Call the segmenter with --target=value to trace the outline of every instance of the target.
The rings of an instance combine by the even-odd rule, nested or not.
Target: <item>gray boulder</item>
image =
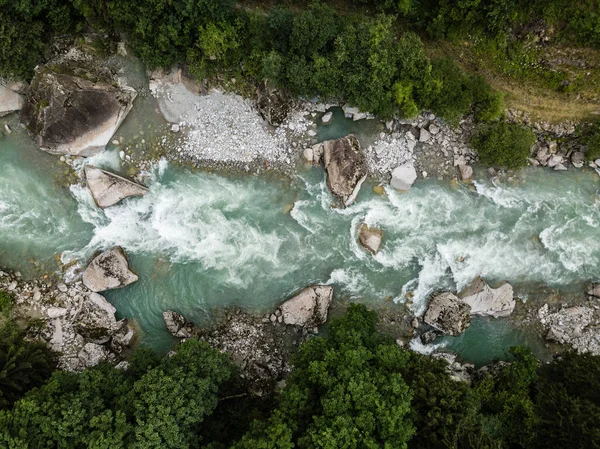
[[[7,115],[7,114],[21,110],[24,104],[24,98],[15,88],[15,84],[8,84],[0,83],[0,117]]]
[[[293,297],[284,302],[279,308],[282,317],[285,324],[303,327],[312,328],[326,322],[329,308],[333,298],[333,287],[324,285],[314,285],[306,288]]]
[[[79,364],[78,368],[85,368],[94,366],[103,361],[106,361],[109,355],[109,351],[103,346],[93,343],[86,343],[78,354]]]
[[[473,169],[471,166],[464,164],[459,164],[458,167],[460,175],[461,180],[467,182],[471,180],[473,175]]]
[[[186,320],[182,315],[178,313],[173,311],[168,310],[163,312],[163,318],[165,325],[170,333],[175,337],[180,338],[191,338],[194,334],[194,324]]]
[[[350,135],[342,138],[323,142],[323,150],[325,167],[327,171],[327,183],[329,188],[334,195],[341,199],[345,206],[352,204],[357,196],[361,186],[367,175],[367,171],[365,157],[358,141],[354,135]]]
[[[362,246],[366,248],[370,253],[374,255],[378,252],[381,245],[383,235],[383,231],[379,229],[375,228],[370,228],[367,224],[362,224],[360,228],[359,235],[359,240]]]
[[[21,112],[21,120],[34,135],[38,145],[43,150],[53,154],[64,154],[82,156],[91,156],[103,150],[130,110],[137,94],[135,90],[129,87],[117,87],[112,79],[96,80],[55,72],[48,66],[37,71],[29,89],[26,102]]]
[[[109,207],[117,203],[126,198],[134,196],[142,196],[146,194],[148,189],[143,186],[128,180],[120,176],[92,166],[87,165],[84,170],[88,187],[98,207],[103,208]]]
[[[103,296],[97,293],[91,293],[85,297],[77,316],[75,327],[78,333],[84,337],[87,341],[98,344],[103,344],[108,342],[114,332],[120,327],[117,323],[115,316],[116,310]]]
[[[471,307],[471,314],[475,315],[496,317],[502,317],[510,315],[514,310],[516,303],[512,286],[506,283],[495,289],[490,288],[484,280],[478,277],[471,285],[460,294],[461,299]]]
[[[453,294],[448,292],[435,295],[430,301],[427,310],[424,316],[424,322],[445,334],[456,336],[461,334],[470,324],[470,306],[461,300]]]
[[[392,171],[391,180],[390,184],[396,189],[404,191],[410,188],[417,178],[416,170],[412,162],[406,162],[406,163],[396,168]]]
[[[263,118],[270,124],[274,126],[279,126],[287,117],[292,107],[292,101],[290,96],[283,90],[270,86],[266,81],[258,87],[256,94],[257,98],[256,102],[256,106]]]
[[[92,291],[97,292],[124,287],[138,280],[138,276],[129,269],[127,257],[121,247],[116,246],[96,256],[89,264],[83,274],[83,282],[86,287]]]

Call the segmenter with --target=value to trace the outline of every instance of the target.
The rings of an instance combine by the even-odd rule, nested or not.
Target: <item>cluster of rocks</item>
[[[206,341],[218,349],[229,354],[234,362],[240,369],[243,378],[247,380],[253,394],[262,395],[273,390],[277,382],[284,380],[291,370],[290,357],[299,344],[311,335],[318,333],[318,326],[326,322],[329,308],[333,298],[333,287],[324,285],[315,285],[306,288],[281,304],[275,312],[263,317],[252,315],[237,309],[227,310],[215,320],[217,324],[205,330],[195,326],[175,311],[164,311],[163,316],[166,327],[173,336],[184,339],[196,337]]]
[[[576,168],[581,168],[585,165],[586,159],[584,148],[569,148],[564,145],[558,146],[557,142],[553,140],[539,140],[533,147],[531,157],[528,159],[533,166],[541,166],[551,168],[556,171],[566,171],[570,165]],[[600,159],[597,163],[600,164]]]
[[[581,353],[590,353],[596,355],[600,355],[600,312],[597,307],[578,306],[570,307],[563,307],[555,311],[551,311],[549,305],[547,303],[538,310],[538,318],[544,330],[546,339],[560,344],[567,345]]]
[[[28,281],[24,280],[19,273],[11,274],[0,270],[0,290],[7,290],[14,298],[13,319],[22,320],[26,323],[35,320],[39,324],[29,329],[30,336],[47,343],[50,348],[59,353],[59,368],[74,371],[95,365],[101,361],[116,363],[120,361],[134,341],[135,333],[134,329],[127,319],[117,321],[115,317],[115,308],[101,295],[89,289],[80,281],[67,285],[61,282],[56,283],[47,277]]]
[[[498,318],[510,315],[514,310],[516,303],[512,286],[506,283],[493,290],[483,279],[478,277],[471,285],[457,296],[450,292],[444,292],[434,295],[430,300],[422,321],[432,328],[446,335],[460,335],[470,324],[472,315],[487,316]],[[436,334],[429,334],[425,339],[429,339]]]

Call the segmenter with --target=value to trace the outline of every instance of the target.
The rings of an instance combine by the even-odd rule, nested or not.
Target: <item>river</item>
[[[404,302],[411,291],[413,311],[423,313],[428,295],[438,289],[462,290],[477,276],[483,276],[490,284],[510,281],[523,301],[544,286],[571,295],[583,290],[582,281],[597,280],[600,260],[598,175],[588,171],[552,172],[540,169],[526,169],[520,183],[495,185],[484,175],[473,186],[457,185],[445,181],[420,180],[405,194],[386,187],[386,195],[375,194],[373,184],[365,183],[354,206],[337,209],[325,183],[325,174],[321,167],[302,167],[292,179],[277,175],[228,175],[180,167],[161,160],[149,173],[149,193],[103,211],[97,208],[85,186],[64,183],[66,166],[56,157],[40,152],[12,116],[8,121],[15,132],[0,141],[0,264],[31,277],[58,269],[60,261],[81,266],[95,251],[121,244],[140,280],[125,288],[105,293],[120,315],[136,320],[142,331],[142,342],[164,352],[174,342],[163,326],[161,311],[173,308],[198,323],[209,323],[213,310],[233,305],[257,312],[267,312],[296,290],[314,282],[334,285],[338,304],[357,300],[375,306],[391,301]],[[546,353],[541,339],[505,319],[477,319],[461,337],[442,339],[441,343],[458,352],[465,359],[480,364],[502,356],[510,345],[527,344],[539,355]],[[383,249],[375,256],[366,253],[357,241],[357,230],[362,222],[384,229]],[[91,162],[99,166],[124,172],[117,148],[112,147]],[[120,134],[132,136],[136,129],[151,127],[134,112]],[[320,131],[322,139],[346,132],[348,124],[338,117],[339,126]]]

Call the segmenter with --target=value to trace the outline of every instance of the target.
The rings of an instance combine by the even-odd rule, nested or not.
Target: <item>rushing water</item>
[[[172,342],[163,325],[161,311],[172,308],[199,322],[206,322],[215,308],[232,305],[265,312],[297,289],[314,282],[334,284],[337,298],[380,304],[391,298],[402,303],[411,291],[414,311],[422,314],[428,294],[439,289],[461,290],[480,274],[491,283],[510,281],[520,293],[539,285],[565,289],[582,280],[597,280],[600,260],[598,176],[591,172],[554,173],[537,168],[523,172],[523,183],[495,185],[490,181],[479,181],[472,187],[431,180],[417,182],[407,194],[387,188],[384,196],[373,194],[372,185],[365,183],[354,206],[336,209],[321,168],[306,168],[293,179],[270,176],[229,176],[185,169],[160,162],[149,176],[149,193],[103,211],[95,206],[87,189],[76,184],[69,187],[59,183],[65,168],[56,158],[37,150],[23,132],[15,132],[0,142],[0,264],[32,276],[58,268],[57,258],[83,263],[96,250],[120,244],[130,256],[131,265],[141,278],[136,284],[106,294],[121,315],[136,319],[142,329],[144,342],[164,351]],[[509,320],[476,320],[463,336],[442,342],[479,364],[501,356],[509,345],[525,342],[538,347],[540,342],[512,327]],[[363,221],[385,231],[382,249],[375,257],[365,252],[357,241],[357,230]],[[91,161],[96,165],[123,170],[116,148]],[[334,127],[353,126],[342,121],[326,132],[341,132]]]

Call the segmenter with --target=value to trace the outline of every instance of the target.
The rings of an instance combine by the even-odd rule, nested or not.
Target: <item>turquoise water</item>
[[[385,196],[374,195],[371,184],[365,183],[355,204],[345,209],[336,208],[326,187],[323,169],[315,167],[301,171],[292,179],[275,176],[228,176],[186,169],[160,162],[148,176],[149,193],[145,197],[131,199],[104,211],[96,208],[86,188],[76,184],[69,186],[60,181],[66,167],[54,157],[38,151],[13,122],[14,133],[0,142],[0,264],[32,276],[58,269],[57,255],[64,263],[75,263],[69,274],[74,275],[94,251],[119,244],[129,253],[132,269],[140,275],[139,283],[105,294],[121,315],[135,319],[143,331],[143,342],[163,351],[173,342],[163,327],[161,311],[172,308],[200,323],[208,323],[215,308],[235,305],[254,311],[267,312],[294,291],[314,282],[334,284],[338,299],[380,304],[390,298],[403,303],[411,292],[413,311],[422,314],[427,297],[435,290],[464,288],[479,274],[492,283],[507,280],[522,294],[543,285],[567,291],[578,281],[598,280],[600,261],[598,175],[588,172],[557,173],[536,169],[523,172],[524,183],[496,185],[487,180],[478,181],[474,188],[432,180],[418,181],[407,194],[388,189]],[[465,358],[480,364],[502,355],[509,346],[524,342],[541,349],[541,342],[526,332],[514,329],[509,320],[477,320],[463,336],[445,342]],[[357,244],[357,228],[364,222],[384,230],[383,248],[374,258]],[[124,170],[116,148],[90,162],[116,170]]]

